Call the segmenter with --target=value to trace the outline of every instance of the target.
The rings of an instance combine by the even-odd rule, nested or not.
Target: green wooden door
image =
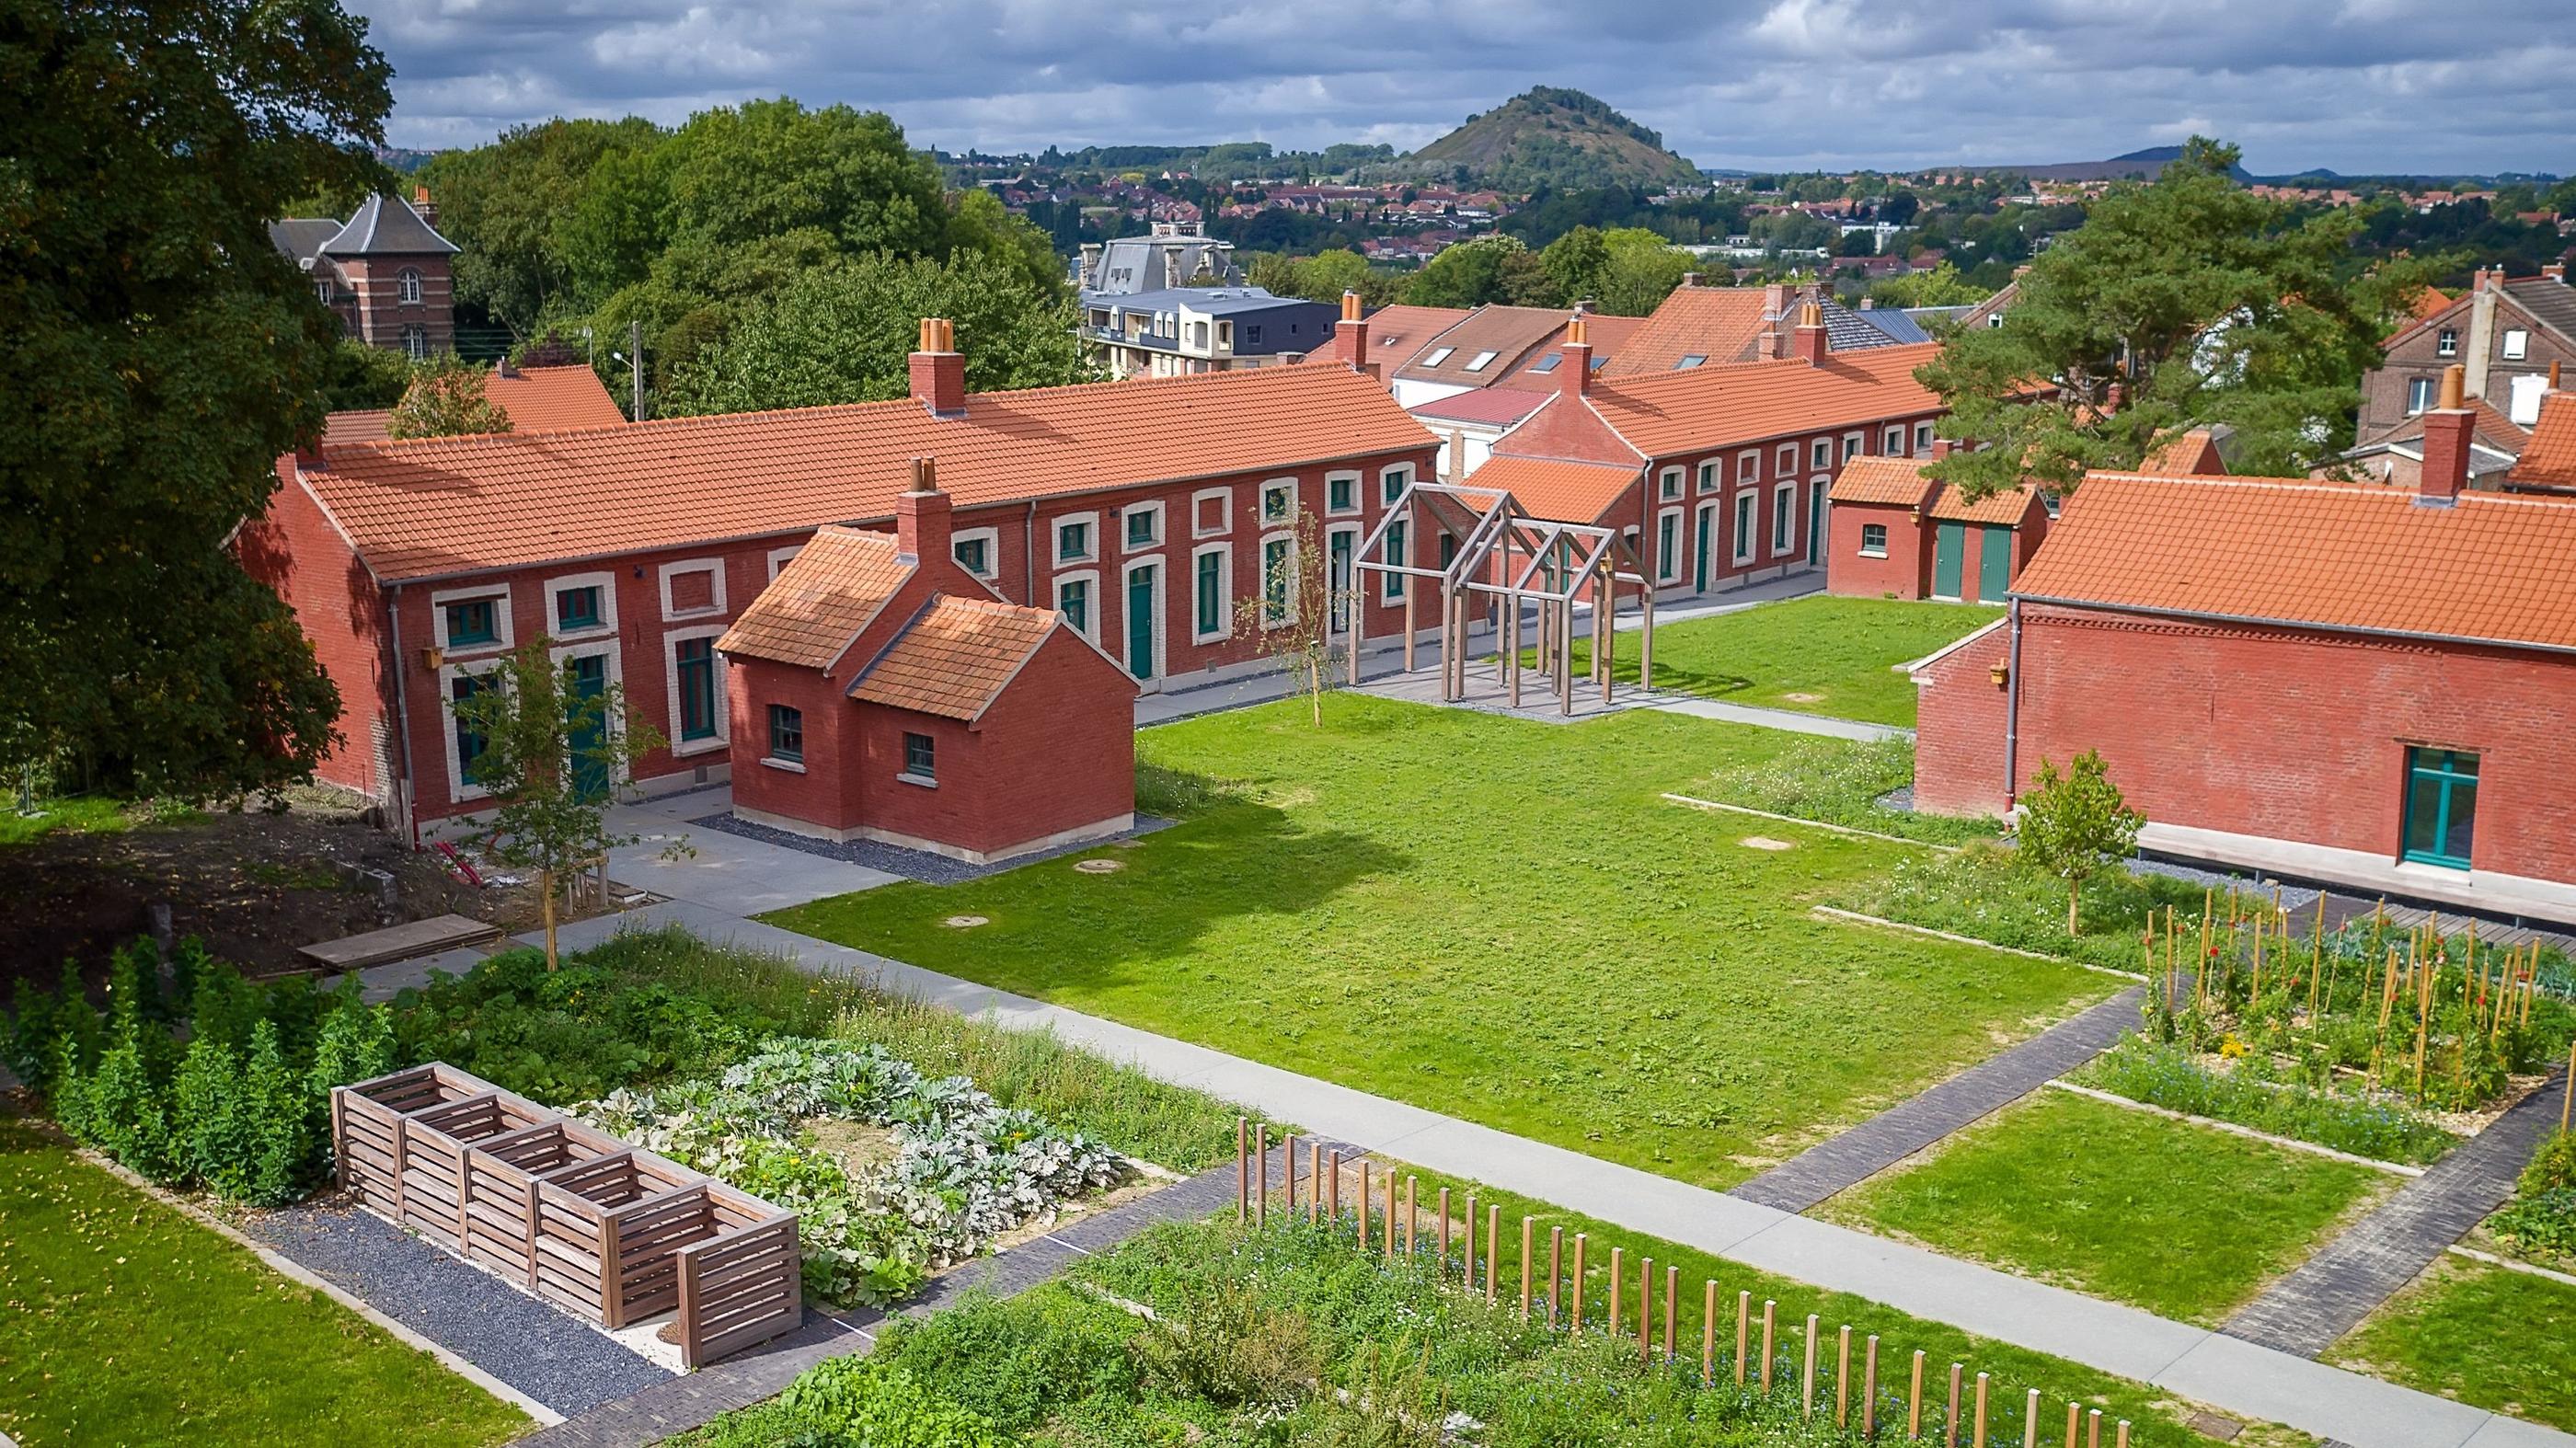
[[[2010,586],[2010,562],[2014,540],[2013,530],[2009,525],[1986,524],[1981,527],[1978,597],[1981,603],[1993,604],[2002,602]]]
[[[1963,580],[1965,524],[1957,522],[1939,522],[1936,532],[1936,549],[1932,593],[1935,598],[1954,599],[1961,598]]]
[[[1820,483],[1811,488],[1806,560],[1811,567],[1821,561],[1828,503],[1828,484]]]
[[[1128,576],[1126,603],[1127,657],[1130,673],[1140,681],[1155,677],[1154,638],[1154,603],[1156,568],[1153,564],[1135,568]]]
[[[1705,592],[1709,585],[1710,559],[1713,548],[1713,528],[1716,512],[1715,505],[1702,505],[1698,511],[1696,537],[1695,568],[1695,591]]]
[[[583,796],[595,798],[605,795],[609,784],[605,760],[600,757],[602,715],[593,707],[585,711],[583,704],[604,695],[606,684],[604,655],[590,655],[566,661],[566,712],[574,722],[565,740],[573,761],[575,787]]]
[[[1342,530],[1332,534],[1329,547],[1329,584],[1331,615],[1331,628],[1335,631],[1346,631],[1349,625],[1349,606],[1353,581],[1353,556],[1358,536],[1354,531]]]

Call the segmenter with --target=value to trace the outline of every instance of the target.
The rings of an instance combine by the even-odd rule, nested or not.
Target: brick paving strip
[[[2279,1281],[2232,1317],[2221,1330],[2230,1337],[2314,1359],[2407,1284],[2507,1200],[2520,1173],[2555,1126],[2563,1066],[2548,1081]]]
[[[1801,1213],[2033,1092],[2113,1047],[2138,1022],[2144,987],[2123,992],[1811,1148],[1791,1160],[1732,1189],[1732,1195],[1789,1213]]]

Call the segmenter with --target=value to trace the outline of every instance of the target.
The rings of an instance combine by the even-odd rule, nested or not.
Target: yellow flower
[[[2230,1060],[2239,1059],[2249,1054],[2249,1047],[2232,1033],[2222,1040],[2220,1051],[2222,1058]]]

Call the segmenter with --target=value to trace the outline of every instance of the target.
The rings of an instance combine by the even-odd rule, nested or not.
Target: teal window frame
[[[988,539],[980,537],[954,539],[952,543],[952,558],[967,571],[980,577],[989,572]]]
[[[1886,555],[1888,543],[1888,529],[1886,524],[1862,524],[1860,552],[1863,556],[1882,557]]]
[[[1406,467],[1391,470],[1382,476],[1382,502],[1391,505],[1397,501],[1411,481],[1410,469]]]
[[[1087,521],[1059,523],[1057,531],[1057,552],[1061,561],[1089,560],[1092,556],[1090,533],[1091,524]]]
[[[1282,483],[1265,486],[1261,491],[1259,504],[1262,523],[1268,523],[1286,520],[1293,514],[1294,486]]]
[[[935,740],[929,735],[906,731],[903,735],[904,762],[903,773],[910,777],[927,781],[936,781]]]
[[[1283,623],[1291,617],[1292,600],[1290,596],[1293,580],[1292,541],[1286,537],[1267,540],[1261,545],[1260,559],[1263,621],[1272,625]]]
[[[713,639],[683,639],[674,644],[675,673],[677,684],[679,716],[675,722],[680,741],[684,743],[716,738],[719,732],[714,683],[715,667]]]
[[[557,628],[559,632],[572,632],[599,628],[603,623],[602,590],[597,584],[560,590],[555,595]]]
[[[446,645],[452,647],[498,644],[499,602],[498,598],[480,598],[445,604]]]
[[[469,727],[463,717],[454,712],[452,705],[463,702],[496,685],[496,677],[487,673],[459,673],[450,682],[451,718],[458,763],[458,784],[470,786],[479,785],[481,781],[475,766],[488,748],[488,739],[480,732]]]
[[[801,708],[772,702],[767,708],[769,735],[769,758],[801,764],[803,760]]]
[[[1149,546],[1159,541],[1160,509],[1139,506],[1128,509],[1123,515],[1125,541],[1131,547]]]
[[[2460,871],[2471,868],[2477,788],[2480,781],[2480,755],[2469,751],[2409,746],[2406,757],[2405,787],[2401,810],[2401,859]],[[2420,843],[2417,828],[2419,799],[2430,803],[2430,837]],[[2455,823],[2460,824],[2457,853],[2452,850]],[[2455,810],[2466,818],[2455,822]]]
[[[1357,509],[1356,498],[1357,479],[1349,477],[1334,477],[1327,480],[1328,498],[1328,511],[1347,512]]]
[[[1057,586],[1057,609],[1076,630],[1088,634],[1090,626],[1089,593],[1089,579],[1077,579],[1060,582]]]
[[[1223,554],[1212,551],[1199,554],[1194,570],[1194,613],[1195,633],[1202,638],[1221,633],[1225,622],[1223,592],[1225,561]]]
[[[1407,550],[1407,524],[1402,520],[1388,524],[1384,548],[1384,561],[1391,565],[1409,565],[1409,556]],[[1400,600],[1405,596],[1407,575],[1390,572],[1384,575],[1384,598],[1391,601]]]

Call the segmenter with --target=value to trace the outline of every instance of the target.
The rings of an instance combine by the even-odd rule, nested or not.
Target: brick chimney
[[[911,396],[938,418],[959,418],[965,414],[964,358],[955,348],[953,322],[944,318],[925,318],[920,321],[919,346],[908,358]]]
[[[2564,284],[2566,280],[2566,264],[2562,261],[2544,264],[2540,269],[2541,276]]]
[[[896,499],[896,531],[899,558],[913,563],[925,559],[944,559],[949,556],[952,508],[951,499],[937,487],[934,458],[916,457],[910,460],[911,480],[909,489]]]
[[[413,209],[423,222],[435,230],[438,223],[439,211],[427,186],[414,186]]]
[[[1958,448],[1957,441],[1947,438],[1935,438],[1931,448],[1931,458],[1936,461],[1951,456]]]
[[[1801,304],[1791,344],[1792,355],[1817,365],[1823,364],[1829,352],[1829,341],[1819,302],[1810,300]]]
[[[1555,373],[1556,389],[1562,394],[1579,398],[1588,392],[1592,350],[1588,341],[1588,326],[1586,316],[1576,312],[1567,323],[1565,339],[1560,348],[1562,361]]]
[[[1765,285],[1762,323],[1769,340],[1769,356],[1776,358],[1787,355],[1785,329],[1781,324],[1787,320],[1788,288],[1779,282]]]
[[[1357,291],[1345,290],[1341,298],[1339,319],[1335,325],[1336,336],[1342,343],[1352,370],[1376,376],[1378,371],[1370,365],[1368,357],[1368,326],[1362,314],[1362,301]]]
[[[2455,363],[2444,371],[2437,407],[2423,415],[2424,435],[2418,499],[2419,505],[2449,506],[2467,485],[2475,416],[2464,404],[2464,366]]]
[[[1703,274],[1697,271],[1687,271],[1681,276],[1680,286],[1686,288],[1693,288],[1700,287],[1703,283]]]

